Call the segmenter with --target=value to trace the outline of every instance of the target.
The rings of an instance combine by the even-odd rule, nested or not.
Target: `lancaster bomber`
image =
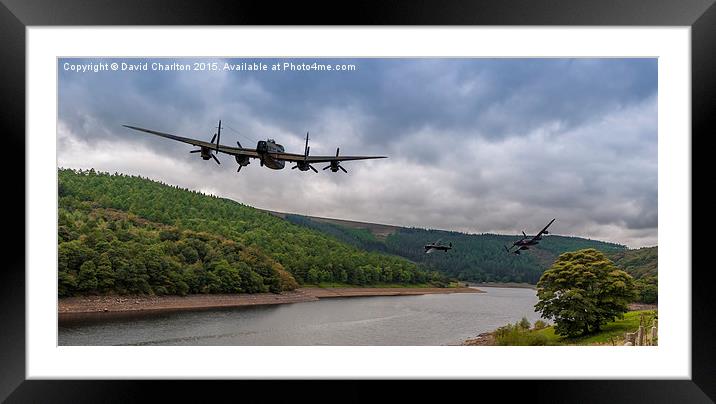
[[[550,232],[546,230],[556,219],[552,219],[537,235],[529,237],[522,231],[523,237],[519,240],[515,241],[510,248],[504,246],[505,250],[509,253],[511,252],[515,254],[519,255],[521,250],[527,250],[531,246],[537,245],[541,239],[542,241],[542,234],[546,235]],[[516,248],[516,250],[512,251],[512,248]]]
[[[335,156],[309,156],[308,133],[306,135],[304,154],[286,153],[283,146],[270,139],[258,141],[255,149],[245,148],[237,141],[237,147],[220,145],[221,127],[220,119],[217,131],[209,142],[184,137],[129,125],[121,125],[127,128],[152,134],[190,144],[200,148],[189,152],[193,153],[199,153],[204,160],[214,159],[216,163],[221,164],[215,154],[222,153],[233,155],[239,166],[237,172],[250,163],[250,158],[259,159],[261,166],[276,170],[283,169],[287,161],[296,164],[291,168],[303,171],[313,170],[317,174],[318,170],[311,164],[316,163],[330,163],[322,169],[329,169],[333,172],[340,170],[347,174],[347,170],[339,163],[343,161],[372,159],[387,158],[383,156],[339,156],[339,148],[337,148]]]
[[[452,244],[450,241],[449,245],[442,245],[440,244],[440,240],[439,240],[431,244],[428,244],[424,246],[425,252],[427,254],[434,252],[432,251],[441,250],[445,252],[446,252],[451,249],[452,249]]]

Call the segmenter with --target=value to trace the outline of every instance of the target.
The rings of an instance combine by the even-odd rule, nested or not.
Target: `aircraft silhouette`
[[[432,244],[428,244],[424,246],[425,252],[427,254],[431,253],[434,251],[440,250],[446,252],[451,249],[452,249],[452,245],[451,241],[448,246],[439,244],[440,240],[438,240]]]
[[[225,146],[220,144],[221,128],[221,119],[217,131],[209,142],[179,136],[171,134],[133,126],[127,125],[121,125],[127,128],[152,134],[190,144],[200,148],[189,153],[199,153],[203,160],[214,159],[217,164],[221,164],[215,154],[222,153],[233,155],[239,165],[237,172],[250,163],[250,158],[259,159],[261,166],[276,170],[283,169],[287,161],[297,164],[292,169],[298,168],[301,172],[311,170],[318,172],[311,164],[316,163],[329,163],[323,170],[329,169],[333,172],[340,170],[347,172],[340,163],[344,161],[387,158],[384,156],[339,156],[339,148],[337,148],[335,156],[309,156],[308,133],[306,135],[304,154],[286,153],[283,146],[270,139],[258,141],[255,149],[245,148],[237,141],[238,147]]]
[[[519,255],[521,250],[528,250],[530,246],[537,245],[542,238],[542,234],[546,235],[550,233],[546,229],[557,219],[553,219],[536,235],[531,237],[522,232],[523,236],[520,240],[515,241],[510,248],[504,246],[505,250],[509,253],[511,253]],[[516,247],[516,250],[512,251],[510,250]]]

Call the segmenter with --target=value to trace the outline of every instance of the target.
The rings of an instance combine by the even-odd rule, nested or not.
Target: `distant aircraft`
[[[451,241],[448,246],[439,244],[440,240],[438,240],[432,244],[428,244],[424,246],[425,252],[427,254],[434,252],[432,251],[441,250],[445,252],[446,252],[451,249],[452,249],[452,245]]]
[[[505,250],[509,253],[511,252],[515,254],[519,255],[521,250],[528,250],[530,246],[533,246],[539,243],[540,240],[542,240],[542,234],[546,235],[550,233],[546,229],[557,219],[553,219],[536,235],[531,237],[522,232],[523,236],[520,240],[514,242],[510,248],[504,246]],[[516,247],[516,250],[512,251],[511,249]]]
[[[262,140],[257,143],[256,149],[243,148],[237,140],[238,147],[220,145],[221,125],[220,119],[218,129],[209,142],[184,137],[128,125],[121,125],[128,128],[183,142],[200,148],[189,153],[198,153],[205,160],[212,158],[219,164],[220,163],[215,154],[222,153],[233,155],[239,165],[237,172],[240,172],[241,168],[249,164],[251,158],[259,159],[261,165],[276,170],[283,169],[286,162],[297,163],[292,169],[298,168],[302,172],[310,169],[317,173],[318,172],[311,163],[330,163],[323,170],[329,169],[333,172],[341,171],[348,172],[339,164],[343,161],[386,158],[385,156],[339,156],[339,148],[337,148],[335,156],[309,156],[308,135],[307,132],[304,154],[285,153],[282,145],[278,144],[272,139]]]

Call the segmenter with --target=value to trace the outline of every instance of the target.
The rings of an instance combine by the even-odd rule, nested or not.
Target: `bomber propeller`
[[[199,149],[190,151],[190,153],[201,153],[201,157],[205,160],[207,160],[211,157],[215,160],[217,164],[221,164],[220,162],[214,153],[218,153],[219,149],[221,128],[221,120],[219,120],[219,124],[217,132],[213,136],[209,143],[213,144],[216,139],[216,142],[214,152],[207,147],[202,147]]]
[[[308,146],[309,136],[309,132],[307,132],[306,137],[306,139],[304,151],[304,161],[302,162],[297,162],[295,166],[291,168],[294,169],[298,168],[302,171],[306,171],[310,168],[312,170],[316,173],[318,173],[318,170],[317,170],[309,163],[307,161],[309,155],[310,147]]]
[[[337,161],[332,161],[329,165],[323,168],[323,170],[329,169],[330,168],[332,172],[337,172],[339,168],[341,170],[345,173],[347,173],[347,170],[340,165],[340,161],[335,160]],[[336,155],[337,158],[339,155],[339,149],[341,148],[337,148]]]

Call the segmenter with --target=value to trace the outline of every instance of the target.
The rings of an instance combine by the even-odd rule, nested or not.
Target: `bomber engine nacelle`
[[[236,155],[235,158],[236,162],[240,165],[238,166],[241,167],[246,166],[250,164],[250,158],[247,156],[242,156]]]
[[[332,172],[337,172],[339,169],[339,162],[335,161],[332,161],[329,167]]]
[[[200,150],[200,155],[203,160],[208,160],[212,158],[212,154],[210,149],[207,147],[201,147]]]
[[[208,160],[213,158],[217,163],[217,164],[221,164],[220,163],[213,151],[214,151],[214,149],[206,147],[200,147],[200,149],[190,151],[190,153],[200,153],[200,157],[204,160]]]
[[[332,160],[329,165],[323,168],[323,170],[329,169],[329,167],[332,172],[337,172],[340,168],[344,173],[348,172],[340,165],[340,161],[336,160]],[[336,159],[339,155],[339,148],[337,148],[336,153]]]
[[[306,135],[306,140],[304,152],[304,161],[297,161],[295,166],[291,168],[294,169],[298,168],[300,171],[304,171],[312,170],[317,173],[318,171],[308,162],[308,158],[310,151],[310,147],[308,146],[309,136],[308,131]]]
[[[248,156],[240,155],[235,155],[235,159],[239,166],[236,172],[240,172],[241,168],[250,164],[250,159]],[[243,148],[239,141],[236,142],[239,148]]]
[[[213,157],[217,164],[221,164],[214,153],[218,153],[219,151],[220,140],[221,130],[221,121],[220,119],[218,124],[217,131],[213,136],[210,142],[212,145],[216,139],[216,146],[211,148],[207,147],[200,147],[200,149],[190,151],[190,153],[200,153],[201,158],[204,160],[208,160]]]

